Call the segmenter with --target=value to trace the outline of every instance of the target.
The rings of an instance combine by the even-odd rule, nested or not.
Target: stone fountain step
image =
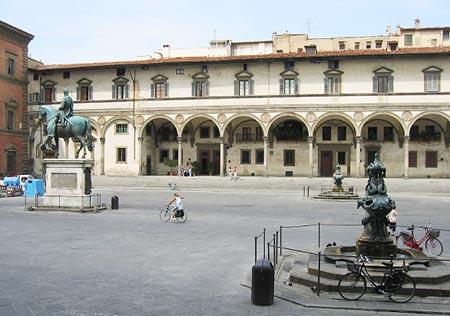
[[[429,268],[416,266],[411,267],[409,274],[416,280],[416,295],[420,297],[433,296],[437,296],[450,297],[450,265],[442,263],[438,265],[431,265]],[[317,256],[311,256],[309,257],[295,256],[283,262],[291,262],[288,268],[286,264],[281,268],[285,277],[289,276],[290,281],[297,284],[309,287],[313,287],[317,286]],[[346,263],[340,262],[337,265],[321,260],[321,290],[332,292],[337,292],[338,281],[341,276],[347,273]],[[383,272],[371,272],[371,274],[381,277]],[[373,287],[368,283],[368,293],[373,293]]]

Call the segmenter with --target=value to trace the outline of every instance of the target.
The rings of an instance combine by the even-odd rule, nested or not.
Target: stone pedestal
[[[35,209],[48,209],[71,210],[80,211],[97,210],[102,208],[101,196],[97,194],[91,194],[92,183],[91,180],[91,173],[94,163],[93,159],[43,159],[45,173],[46,187],[46,193],[41,201],[36,205]]]

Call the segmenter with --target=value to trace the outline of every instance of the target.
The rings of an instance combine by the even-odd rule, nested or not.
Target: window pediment
[[[289,70],[286,70],[280,73],[281,76],[284,77],[296,77],[300,74],[299,73],[291,69],[287,69]]]
[[[209,75],[205,73],[201,72],[199,72],[197,73],[193,75],[192,74],[192,79],[195,80],[205,80],[209,79]]]
[[[12,109],[16,109],[18,106],[17,102],[15,100],[11,99],[6,102],[6,107]]]
[[[390,74],[394,72],[393,70],[383,66],[381,67],[380,67],[374,70],[373,73],[378,74],[383,74],[388,73]]]
[[[42,85],[43,86],[54,86],[58,84],[54,81],[50,80],[47,80],[43,82]]]
[[[336,69],[330,69],[324,72],[325,77],[326,76],[341,76],[344,72],[340,70]]]
[[[434,65],[430,66],[422,70],[422,72],[439,72],[439,73],[443,71],[443,69],[436,66],[432,66]]]
[[[159,74],[151,78],[152,81],[156,83],[162,83],[167,81],[168,79],[169,78],[161,74]]]
[[[86,78],[81,78],[83,79],[78,80],[76,83],[81,86],[82,85],[87,86],[91,85],[92,81]]]
[[[253,77],[253,74],[247,71],[247,70],[243,70],[241,71],[236,74],[235,75],[236,79],[249,79]]]
[[[123,77],[119,76],[121,77],[118,77],[112,80],[116,85],[127,84],[129,80],[127,78]]]

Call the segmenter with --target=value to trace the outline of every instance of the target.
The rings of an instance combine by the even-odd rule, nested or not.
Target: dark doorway
[[[200,169],[199,171],[201,175],[207,175],[208,173],[208,166],[210,159],[210,151],[208,150],[202,150],[200,151],[199,152],[200,160],[199,169]]]
[[[146,175],[151,175],[151,156],[147,156],[146,161]]]
[[[215,175],[219,175],[220,173],[220,150],[213,150],[213,174]]]
[[[332,151],[321,151],[321,161],[320,159],[321,166],[320,171],[321,169],[320,175],[328,177],[328,176],[332,176],[333,172],[333,166]]]

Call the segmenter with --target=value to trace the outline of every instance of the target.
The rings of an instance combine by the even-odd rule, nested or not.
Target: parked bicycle
[[[179,186],[176,184],[168,183],[169,189],[169,191],[179,191],[181,190],[180,186]]]
[[[356,263],[352,262],[347,263],[347,266],[350,272],[341,277],[338,284],[338,290],[341,297],[347,300],[355,301],[362,297],[366,291],[367,287],[367,283],[366,278],[374,287],[375,293],[378,294],[387,296],[392,302],[403,303],[410,301],[414,297],[416,286],[414,279],[407,274],[408,269],[403,260],[403,266],[399,267],[395,267],[392,258],[390,262],[381,262],[387,269],[381,279],[381,282],[377,282],[373,276],[369,274],[366,264],[371,261],[366,257],[361,256]]]
[[[160,212],[159,216],[161,221],[166,222],[172,217],[172,213],[174,216],[177,222],[182,223],[186,222],[187,220],[187,212],[183,209],[179,210],[175,210],[175,206],[173,205],[165,205],[161,211]]]
[[[440,256],[443,252],[443,246],[441,242],[437,237],[441,236],[440,235],[440,230],[432,228],[431,223],[427,227],[421,226],[418,227],[426,231],[425,232],[424,236],[418,240],[415,238],[414,234],[415,226],[413,225],[407,228],[411,233],[405,231],[401,232],[396,237],[398,245],[398,239],[401,237],[403,244],[408,247],[413,249],[424,250],[432,256]],[[421,245],[425,242],[425,248]]]

